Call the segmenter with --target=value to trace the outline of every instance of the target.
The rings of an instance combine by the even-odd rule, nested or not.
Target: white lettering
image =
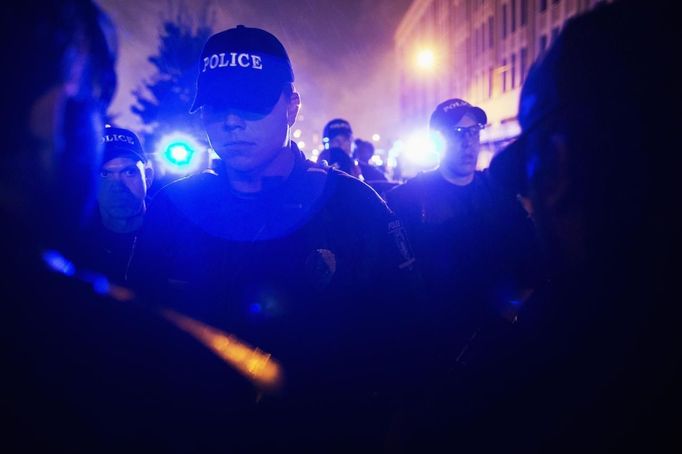
[[[103,143],[114,142],[124,142],[135,145],[135,140],[131,137],[124,135],[120,134],[117,134],[113,135],[105,135],[102,140]]]
[[[448,105],[443,108],[443,111],[446,112],[455,108],[468,105],[466,104],[468,103],[456,101]]]
[[[244,68],[263,69],[262,58],[260,55],[256,55],[245,53],[230,52],[228,58],[226,53],[213,54],[204,58],[202,72],[205,72],[209,69],[214,69],[218,68],[239,66]]]
[[[250,66],[249,59],[249,55],[244,53],[240,54],[239,53],[238,60],[239,66],[240,66],[245,68]]]

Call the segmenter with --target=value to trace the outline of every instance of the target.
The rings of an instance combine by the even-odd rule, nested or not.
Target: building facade
[[[481,137],[485,148],[492,154],[520,133],[516,118],[521,87],[532,63],[544,53],[557,37],[564,23],[570,18],[595,6],[601,0],[414,0],[397,28],[394,38],[400,94],[399,104],[401,127],[408,128],[426,124],[433,109],[439,102],[449,98],[461,98],[484,109],[488,115],[489,123]]]

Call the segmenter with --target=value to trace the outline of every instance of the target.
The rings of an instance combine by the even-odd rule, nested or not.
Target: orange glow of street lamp
[[[435,69],[436,59],[435,54],[433,50],[429,49],[421,49],[416,56],[416,64],[417,68],[421,70],[428,71]]]

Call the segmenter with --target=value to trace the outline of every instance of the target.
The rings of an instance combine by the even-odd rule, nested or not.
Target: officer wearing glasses
[[[417,265],[421,273],[425,329],[427,336],[436,336],[432,345],[442,346],[443,364],[451,364],[459,355],[466,342],[490,313],[498,314],[521,300],[533,286],[535,275],[535,247],[533,226],[513,193],[504,191],[486,171],[477,171],[476,167],[480,146],[480,132],[488,121],[485,111],[460,99],[449,99],[436,107],[430,119],[431,132],[443,139],[444,151],[439,167],[432,171],[424,172],[387,193],[387,202],[402,221],[413,246]]]
[[[477,161],[480,148],[480,132],[487,122],[487,116],[483,110],[460,99],[452,99],[440,104],[432,114],[430,122],[430,129],[442,138],[445,149],[442,162],[438,170],[440,176],[450,183],[457,186],[465,186],[473,182],[475,174]]]

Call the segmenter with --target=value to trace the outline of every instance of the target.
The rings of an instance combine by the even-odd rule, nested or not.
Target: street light
[[[418,69],[424,71],[432,71],[435,67],[436,61],[435,52],[431,49],[426,48],[418,51],[417,53],[415,62]]]

